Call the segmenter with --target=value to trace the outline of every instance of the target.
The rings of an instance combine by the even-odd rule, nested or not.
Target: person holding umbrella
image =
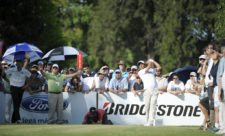
[[[28,70],[23,67],[23,61],[19,59],[17,59],[15,60],[16,66],[14,67],[12,67],[8,69],[5,71],[6,75],[9,80],[10,85],[10,89],[12,97],[13,103],[13,110],[12,123],[22,123],[20,116],[20,111],[19,113],[20,105],[21,103],[24,90],[26,88],[25,85],[26,81],[31,75],[31,74]]]
[[[78,75],[81,75],[81,71],[77,71],[76,73],[66,75],[62,74],[61,73],[60,75],[59,68],[58,64],[53,64],[52,67],[52,72],[50,73],[44,72],[43,69],[40,69],[40,71],[45,78],[47,79],[48,83],[48,105],[49,109],[48,114],[48,124],[55,124],[53,123],[62,124],[64,123],[63,118],[63,94],[62,96],[63,86],[64,80],[67,78],[71,78]],[[54,117],[55,111],[56,113],[56,120]]]

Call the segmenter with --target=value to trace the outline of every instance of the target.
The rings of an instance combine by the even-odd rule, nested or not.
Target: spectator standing
[[[224,93],[225,87],[225,48],[224,44],[221,48],[222,55],[223,55],[221,59],[220,60],[217,73],[218,90],[218,97],[220,102],[219,109],[219,131],[215,134],[225,134],[225,91]]]
[[[8,69],[8,70],[5,71],[7,77],[8,77],[10,84],[10,89],[13,101],[13,110],[12,123],[22,123],[20,116],[20,112],[19,111],[22,98],[25,86],[25,84],[27,80],[31,75],[31,73],[29,71],[22,67],[23,65],[23,61],[21,60],[16,60],[16,66]]]
[[[77,73],[67,75],[61,74],[59,72],[59,68],[58,64],[53,64],[52,67],[52,73],[48,73],[41,70],[42,75],[48,80],[48,104],[49,108],[48,115],[48,123],[51,124],[56,123],[61,124],[65,123],[63,121],[63,97],[62,93],[63,89],[63,84],[65,79],[68,78],[75,76],[81,73],[79,72],[81,71],[75,72]],[[56,111],[56,120],[54,117]]]
[[[139,73],[138,73],[143,82],[144,86],[144,99],[146,114],[146,122],[145,126],[153,126],[154,124],[156,111],[156,107],[158,95],[158,91],[156,79],[155,77],[156,73],[156,69],[161,69],[161,66],[155,61],[151,59],[150,59],[146,62],[147,66],[147,67],[139,71]],[[156,68],[155,70],[154,66],[155,64]]]

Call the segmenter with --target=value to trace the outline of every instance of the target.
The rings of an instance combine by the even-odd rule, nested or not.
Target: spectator
[[[197,74],[195,72],[191,72],[190,75],[190,79],[186,82],[185,87],[185,91],[186,93],[190,93],[194,94],[199,95],[201,91],[201,87],[198,83],[197,78]]]
[[[37,93],[42,91],[42,87],[45,83],[45,79],[43,77],[39,77],[38,68],[40,68],[36,65],[33,65],[30,71],[31,71],[31,75],[28,81],[27,82],[27,91],[31,94]]]
[[[42,61],[38,61],[37,65],[38,63],[38,72],[39,70],[44,68],[44,62]]]
[[[4,86],[4,87],[3,91],[4,89],[5,103],[5,123],[11,123],[13,110],[12,111],[13,104],[12,97],[10,89],[10,85],[8,80],[5,76],[4,72],[8,69],[8,65],[6,61],[3,60],[1,63],[1,67],[0,70],[3,70],[0,72],[1,74],[1,79]]]
[[[161,73],[162,69],[156,69],[156,79],[158,87],[159,93],[161,94],[165,92],[167,92],[168,81],[167,78],[163,77]]]
[[[51,73],[52,71],[52,67],[53,63],[49,61],[47,64],[47,65],[44,71],[48,73]]]
[[[48,123],[51,124],[56,123],[60,124],[64,123],[63,120],[63,97],[62,93],[63,89],[63,83],[66,78],[69,78],[77,75],[81,73],[80,71],[76,72],[77,73],[67,75],[61,74],[59,72],[59,68],[58,64],[53,64],[52,67],[52,73],[48,73],[41,70],[42,75],[48,80],[48,104],[49,108],[48,115]],[[56,111],[56,120],[54,117]]]
[[[103,69],[98,72],[98,75],[99,76],[95,77],[94,82],[94,87],[92,88],[96,89],[94,90],[102,94],[105,92],[107,92],[109,87],[109,80],[107,76],[105,76],[105,72]]]
[[[132,87],[132,91],[134,95],[134,96],[138,96],[142,93],[144,92],[144,86],[142,81],[140,77],[138,76],[136,76],[136,80]]]
[[[145,68],[145,62],[143,60],[139,60],[137,64],[138,68],[139,71]]]
[[[81,75],[81,79],[83,86],[82,91],[87,93],[91,90],[95,88],[92,88],[95,86],[93,85],[94,77],[95,73],[93,72],[91,72],[90,66],[88,64],[84,64],[83,69],[83,74]]]
[[[210,127],[210,131],[213,128],[216,121],[215,119],[215,115],[219,114],[218,113],[218,109],[217,108],[215,113],[214,104],[214,100],[213,95],[214,97],[214,90],[217,86],[217,73],[219,62],[219,53],[215,50],[214,49],[211,53],[211,57],[212,63],[211,67],[207,67],[211,69],[210,70],[208,74],[207,73],[208,80],[205,81],[209,84],[207,84],[207,88],[209,99],[210,116],[210,122],[211,126]],[[208,73],[208,68],[207,71]]]
[[[153,126],[154,124],[156,111],[156,107],[158,95],[157,83],[155,78],[156,70],[157,69],[161,69],[161,66],[155,61],[151,59],[150,59],[146,62],[147,66],[147,67],[139,71],[139,73],[138,73],[143,82],[144,86],[144,98],[146,114],[146,122],[145,126]],[[155,70],[154,66],[155,64],[156,68]]]
[[[65,88],[65,92],[73,93],[78,92],[82,92],[82,82],[80,81],[80,77],[79,76],[75,76],[71,78],[67,83]]]
[[[99,69],[104,71],[104,75],[107,77],[108,77],[109,81],[110,79],[109,67],[105,65],[106,66],[104,66]]]
[[[94,77],[95,73],[91,71],[89,64],[84,64],[83,69],[83,70],[82,78],[90,77]]]
[[[179,78],[177,74],[174,74],[173,76],[173,80],[169,82],[167,89],[167,93],[168,92],[175,95],[182,95],[180,94],[184,93],[185,87],[183,82],[179,80]]]
[[[29,71],[22,67],[23,65],[23,61],[21,60],[16,60],[16,66],[8,69],[5,72],[7,77],[8,77],[10,84],[10,89],[13,101],[13,109],[12,123],[22,123],[20,116],[20,112],[19,111],[22,98],[25,86],[26,81],[31,75],[31,73]]]
[[[71,67],[68,69],[68,74],[72,74],[75,73],[76,69],[75,71],[75,68]],[[71,81],[72,78],[67,78],[69,79],[64,80],[64,85],[62,86],[66,87],[67,83]],[[64,90],[65,90],[65,89],[64,88]]]
[[[220,124],[219,131],[215,134],[225,134],[225,91],[224,93],[225,87],[225,48],[224,44],[221,48],[222,55],[223,55],[221,59],[220,60],[217,73],[218,89],[218,97],[220,102],[219,109],[219,126]]]
[[[204,80],[203,79],[205,78],[207,67],[207,61],[206,60],[207,56],[206,55],[202,55],[200,56],[199,57],[199,67],[197,73],[199,74],[200,80],[200,84],[203,85],[204,84]]]
[[[124,61],[122,60],[120,60],[118,64],[118,68],[121,72],[121,77],[124,78],[128,77],[128,72],[126,70],[126,66]],[[115,71],[112,76],[114,79],[115,77]]]
[[[126,78],[123,79],[121,76],[121,72],[120,69],[116,69],[118,70],[115,70],[115,78],[113,78],[110,80],[109,87],[109,91],[113,93],[118,94],[122,92],[127,92],[128,90],[128,83]]]

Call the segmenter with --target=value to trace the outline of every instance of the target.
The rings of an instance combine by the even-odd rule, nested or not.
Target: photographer
[[[82,124],[112,124],[107,122],[110,122],[107,120],[107,116],[104,110],[100,109],[96,109],[95,107],[91,107],[89,110],[89,111],[85,116]]]

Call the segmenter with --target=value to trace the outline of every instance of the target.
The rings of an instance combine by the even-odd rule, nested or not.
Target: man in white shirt
[[[144,86],[144,99],[146,114],[146,122],[145,126],[153,126],[154,124],[155,117],[156,111],[156,107],[158,95],[158,91],[156,79],[155,77],[156,73],[156,69],[161,69],[161,66],[155,61],[151,59],[150,59],[146,62],[147,66],[147,67],[139,71],[139,73],[138,73],[143,82]],[[155,70],[154,66],[155,64],[156,68]]]
[[[176,74],[173,74],[173,80],[169,82],[167,89],[167,92],[172,94],[175,95],[182,95],[180,94],[184,93],[185,89],[184,83],[183,82],[179,80],[179,78],[178,74],[174,73]]]
[[[113,93],[117,94],[121,93],[129,91],[128,90],[128,83],[126,78],[122,78],[121,74],[122,76],[122,74],[120,70],[121,69],[117,69],[116,71],[115,69],[115,78],[113,78],[110,80],[109,87],[109,91]]]
[[[156,79],[158,87],[159,93],[162,94],[162,93],[167,92],[168,81],[167,78],[163,77],[161,73],[162,69],[157,69],[156,72]]]
[[[26,81],[31,75],[31,73],[29,71],[22,67],[23,65],[22,60],[16,60],[16,66],[8,69],[8,70],[5,71],[6,75],[9,80],[10,84],[10,89],[13,101],[13,107],[14,109],[12,119],[12,123],[22,123],[21,118],[20,120],[20,115],[19,111],[25,86]]]

